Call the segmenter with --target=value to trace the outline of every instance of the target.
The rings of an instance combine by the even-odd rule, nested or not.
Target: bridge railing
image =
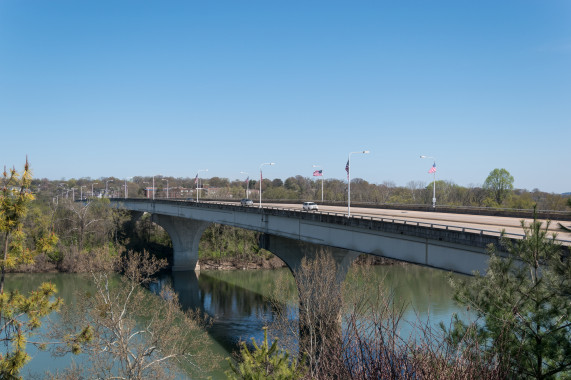
[[[212,201],[204,202],[200,202],[184,200],[159,200],[151,201],[147,199],[134,198],[130,199],[123,199],[127,201],[146,203],[151,202],[167,204],[187,204],[195,207],[206,208],[231,209],[242,212],[262,214],[274,214],[274,215],[314,220],[322,222],[363,227],[372,228],[371,223],[390,224],[394,226],[406,226],[430,229],[437,229],[449,232],[454,232],[466,234],[475,235],[482,237],[498,238],[502,235],[501,231],[492,230],[461,226],[451,224],[435,223],[423,221],[419,221],[389,217],[379,217],[366,215],[352,214],[350,218],[344,213],[328,211],[312,211],[294,210],[289,208],[270,206],[264,206],[261,208],[254,206],[246,207],[239,205],[226,202],[216,202]],[[503,232],[503,236],[510,239],[521,239],[526,235],[507,232]],[[555,239],[557,241],[565,245],[571,245],[571,240]],[[112,201],[121,202],[123,200],[118,199]],[[395,231],[403,233],[397,227]]]

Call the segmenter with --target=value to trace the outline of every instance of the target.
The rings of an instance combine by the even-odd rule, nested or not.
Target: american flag
[[[313,172],[313,176],[322,176],[322,170],[316,170]]]
[[[199,183],[198,182],[198,172],[195,178],[195,184]]]
[[[436,166],[434,162],[433,165],[428,172],[429,173],[431,174],[436,172]]]
[[[247,180],[246,178],[245,182],[247,185],[249,181],[249,177],[247,177]]]
[[[348,159],[345,169],[347,173],[347,178],[349,181],[349,161]]]

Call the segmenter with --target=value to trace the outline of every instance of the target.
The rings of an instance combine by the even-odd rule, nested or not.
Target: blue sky
[[[299,174],[311,177],[314,163],[322,166],[326,178],[344,179],[348,153],[368,149],[370,155],[353,155],[351,175],[377,184],[388,180],[403,186],[410,180],[430,182],[430,161],[418,158],[423,154],[437,157],[437,177],[463,185],[481,185],[493,168],[505,168],[515,177],[515,187],[561,193],[571,190],[571,0],[442,1],[116,1],[46,1],[0,0],[0,163],[21,168],[27,153],[36,177],[53,179],[148,176],[194,177],[198,169],[210,169],[204,176],[243,178],[242,170],[256,178],[261,163],[273,161],[277,165],[264,168],[264,178],[285,178]]]

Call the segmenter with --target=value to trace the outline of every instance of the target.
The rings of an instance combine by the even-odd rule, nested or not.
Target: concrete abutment
[[[192,271],[197,270],[198,256],[198,250],[201,236],[205,230],[211,223],[202,221],[160,214],[152,214],[152,221],[164,228],[171,238],[173,249],[173,262],[172,271]]]

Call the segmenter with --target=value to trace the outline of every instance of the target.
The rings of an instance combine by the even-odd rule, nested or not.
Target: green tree
[[[0,341],[7,343],[7,350],[0,355],[0,379],[16,379],[21,368],[30,360],[30,356],[26,353],[26,346],[29,338],[40,325],[40,318],[58,309],[61,304],[61,299],[53,299],[57,289],[53,284],[45,283],[27,297],[14,290],[4,293],[6,270],[13,268],[20,264],[33,263],[35,255],[41,252],[49,253],[57,242],[57,237],[53,234],[48,234],[38,239],[34,248],[29,248],[24,229],[24,222],[30,203],[34,198],[29,188],[31,183],[31,172],[27,159],[22,176],[13,168],[8,171],[4,168],[0,198],[0,265],[1,269],[0,286]]]
[[[502,204],[502,203],[513,189],[513,185],[514,179],[512,175],[505,169],[498,169],[496,168],[490,172],[483,185],[484,189],[490,191],[494,199],[498,205]]]
[[[253,349],[251,352],[245,342],[241,342],[239,363],[235,365],[228,359],[231,370],[226,372],[227,378],[233,380],[243,379],[244,380],[251,380],[274,379],[286,380],[301,379],[304,375],[306,369],[295,360],[290,360],[288,351],[280,350],[277,339],[269,346],[267,336],[267,328],[264,328],[264,340],[261,346],[258,346],[252,337]]]
[[[476,274],[472,280],[453,283],[455,290],[455,298],[459,303],[469,306],[485,322],[475,329],[474,338],[478,340],[485,356],[494,357],[517,378],[551,379],[560,376],[568,379],[571,375],[571,260],[563,252],[561,245],[553,239],[556,235],[548,236],[549,221],[544,228],[535,216],[533,221],[528,225],[522,220],[522,227],[526,236],[515,244],[502,237],[502,243],[507,249],[506,257],[498,256],[492,248],[488,271],[485,275]],[[450,333],[451,340],[456,342],[466,337],[467,325],[456,319],[455,326]]]

